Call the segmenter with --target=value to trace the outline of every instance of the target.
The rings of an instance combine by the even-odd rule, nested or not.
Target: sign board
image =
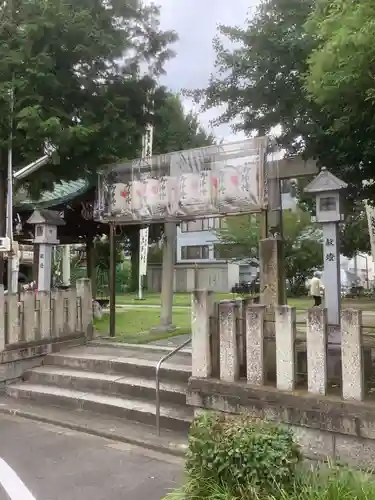
[[[267,150],[267,138],[256,138],[228,144],[211,146],[151,157],[147,159],[143,158],[109,167],[107,171],[99,176],[99,185],[95,207],[95,219],[107,222],[142,224],[157,222],[179,221],[185,219],[194,219],[210,215],[215,216],[258,212],[267,207],[267,187],[265,166]]]

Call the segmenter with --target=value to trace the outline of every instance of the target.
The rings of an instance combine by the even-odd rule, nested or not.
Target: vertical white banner
[[[140,230],[139,236],[140,240],[139,245],[140,245],[139,250],[139,283],[138,296],[139,300],[143,300],[143,278],[147,273],[147,264],[148,248],[148,244],[149,228],[147,227]]]
[[[371,251],[373,261],[375,262],[375,207],[372,206],[367,203],[366,204],[366,211],[368,223],[369,237],[370,237]]]
[[[148,246],[149,228],[147,227],[140,230],[140,242],[139,259],[140,257],[139,264],[139,272],[140,276],[145,276],[147,273],[147,264],[148,250]]]

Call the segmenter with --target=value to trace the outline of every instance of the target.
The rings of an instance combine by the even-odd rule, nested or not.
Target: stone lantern
[[[49,210],[35,210],[28,220],[27,223],[35,226],[35,231],[34,244],[39,246],[38,279],[38,290],[45,291],[49,291],[51,287],[52,265],[52,252],[53,246],[58,245],[59,241],[57,238],[57,227],[65,225],[65,221],[60,217],[58,212]]]
[[[347,184],[336,177],[323,167],[317,177],[304,189],[305,193],[316,195],[316,222],[321,224],[323,232],[324,264],[325,304],[327,310],[327,316],[330,334],[339,331],[340,319],[341,291],[340,263],[339,240],[339,223],[343,220],[342,199],[341,195],[343,190],[347,188]]]

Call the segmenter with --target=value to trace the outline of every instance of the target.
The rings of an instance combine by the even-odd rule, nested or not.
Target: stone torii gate
[[[282,211],[281,182],[285,180],[304,177],[310,177],[316,175],[319,170],[317,164],[314,160],[304,160],[299,156],[298,156],[268,163],[268,210],[262,214],[261,229],[261,236],[259,253],[260,257],[260,277],[261,303],[270,306],[282,305],[286,303],[286,286],[283,259],[283,242]]]
[[[113,228],[115,224],[146,224],[160,222],[175,226],[178,221],[213,216],[224,216],[244,213],[261,213],[263,222],[260,241],[262,302],[267,305],[285,304],[285,282],[281,263],[283,250],[282,231],[281,180],[305,176],[317,174],[316,162],[304,161],[299,157],[289,159],[275,160],[268,158],[269,139],[265,136],[242,141],[159,155],[152,157],[146,166],[140,159],[109,166],[99,177],[98,192],[96,202],[95,219],[108,224]],[[114,335],[115,296],[111,299],[111,334]]]

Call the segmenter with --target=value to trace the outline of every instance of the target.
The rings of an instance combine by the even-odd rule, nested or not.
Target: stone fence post
[[[213,293],[206,290],[197,290],[192,293],[191,323],[192,337],[192,376],[200,378],[209,378],[212,373],[212,361],[210,343],[210,317],[213,305]]]
[[[362,311],[353,309],[341,310],[341,344],[342,366],[342,394],[344,399],[363,401],[364,396],[364,369],[363,358],[362,335]]]
[[[5,348],[5,307],[4,290],[4,286],[0,284],[0,354]]]
[[[246,348],[247,370],[247,381],[249,384],[260,385],[264,385],[265,373],[264,346],[264,332],[265,306],[261,305],[254,305],[250,300],[245,301],[246,336]]]
[[[81,301],[81,308],[82,330],[88,340],[91,340],[93,337],[93,314],[92,295],[91,280],[86,278],[78,279],[76,283],[77,296]]]
[[[219,305],[219,321],[220,343],[220,377],[222,381],[233,382],[239,378],[239,360],[236,333],[236,304],[232,301],[222,301]]]
[[[327,344],[328,340],[327,333],[327,309],[323,309],[316,307],[308,310],[307,317],[307,328],[306,332],[307,348],[307,363],[308,385],[308,392],[318,395],[326,395],[327,389]]]
[[[296,373],[295,352],[296,328],[296,309],[286,305],[275,308],[275,329],[276,351],[276,367],[277,389],[284,391],[293,391],[295,386]]]

